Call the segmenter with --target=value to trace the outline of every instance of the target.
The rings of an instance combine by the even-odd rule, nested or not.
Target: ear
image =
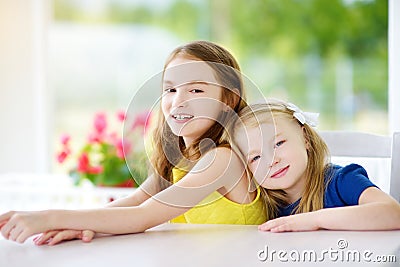
[[[240,93],[239,89],[235,88],[234,88],[230,90],[232,90],[232,91],[236,96],[236,97],[240,98]]]
[[[226,112],[235,107],[239,102],[241,98],[239,89],[235,88],[231,88],[233,89],[229,89],[227,90],[231,90],[231,97],[228,97],[228,99],[227,103],[228,107],[227,107],[223,110],[226,111]]]

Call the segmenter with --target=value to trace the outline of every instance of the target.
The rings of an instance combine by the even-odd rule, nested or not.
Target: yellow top
[[[254,225],[262,224],[266,221],[266,217],[263,202],[260,196],[260,189],[258,186],[256,198],[251,203],[245,204],[239,204],[228,199],[216,191],[210,194],[197,205],[183,214],[171,220],[170,223],[182,223],[205,224],[231,224]],[[176,168],[172,169],[173,179],[173,183],[175,183],[181,179],[186,173],[184,170]]]

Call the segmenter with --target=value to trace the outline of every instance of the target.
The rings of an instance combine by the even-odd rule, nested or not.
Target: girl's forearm
[[[144,217],[144,211],[139,207],[131,207],[127,208],[123,207],[117,207],[113,208],[107,208],[84,210],[52,210],[46,211],[48,216],[48,229],[64,229],[87,230],[91,230],[97,232],[109,234],[118,234],[137,233],[142,232],[149,228],[145,221],[138,219]]]
[[[387,230],[400,229],[400,207],[397,203],[383,202],[381,203],[371,203],[360,205],[346,207],[330,208],[315,211],[319,227],[324,229],[339,230]]]
[[[139,205],[149,198],[150,196],[145,195],[144,193],[140,194],[139,194],[135,192],[135,193],[126,197],[119,199],[118,199],[107,204],[106,207],[128,207],[137,206]],[[135,189],[138,190],[142,190],[140,189]]]
[[[124,207],[137,206],[141,204],[151,197],[151,196],[156,194],[160,191],[157,179],[153,176],[149,176],[141,186],[135,189],[134,188],[135,192],[128,196],[114,201],[107,204],[106,207]]]

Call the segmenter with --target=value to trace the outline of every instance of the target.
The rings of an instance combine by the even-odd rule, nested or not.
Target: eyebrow
[[[205,84],[203,85],[215,84],[213,83],[204,81],[194,80],[193,81],[189,81],[184,83],[179,84],[178,86],[180,86],[188,84]],[[162,84],[173,85],[175,84],[171,81],[167,80],[163,82],[164,83]]]
[[[173,84],[171,81],[165,80],[164,79],[163,84]]]

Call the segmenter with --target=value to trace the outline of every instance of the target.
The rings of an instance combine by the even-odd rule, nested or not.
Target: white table
[[[2,239],[0,241],[0,267],[35,266],[45,267],[64,266],[68,267],[91,266],[99,267],[104,266],[227,266],[327,266],[400,266],[400,231],[374,231],[366,232],[344,231],[325,231],[290,233],[279,233],[261,232],[257,230],[256,226],[208,225],[164,224],[140,234],[100,237],[95,239],[90,243],[83,243],[79,240],[66,242],[52,247],[46,246],[36,247],[30,239],[23,244],[19,244]],[[324,254],[324,261],[314,263],[313,255],[320,260]],[[372,262],[377,259],[396,262],[382,263]],[[292,262],[299,254],[301,258],[301,262]],[[361,262],[355,261],[358,254]],[[268,253],[269,258],[265,259]]]

